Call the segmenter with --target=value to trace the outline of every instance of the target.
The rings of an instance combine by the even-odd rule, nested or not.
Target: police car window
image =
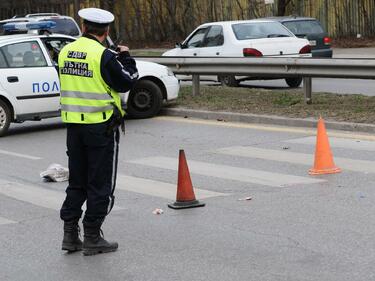
[[[2,52],[0,50],[0,68],[6,68],[7,66],[7,64],[4,56]]]
[[[34,67],[47,66],[47,63],[41,50],[38,43],[35,40],[30,42],[26,42],[18,43],[7,45],[1,48],[9,67],[13,68],[24,67]]]
[[[53,29],[47,29],[52,33],[64,34],[72,36],[79,36],[80,34],[80,32],[77,26],[73,20],[66,18],[50,18],[42,21],[53,21],[57,24],[56,25]]]
[[[66,45],[72,42],[73,42],[73,40],[65,38],[50,38],[46,39],[43,39],[43,42],[47,49],[52,60],[56,63],[57,63],[58,55],[62,48]]]

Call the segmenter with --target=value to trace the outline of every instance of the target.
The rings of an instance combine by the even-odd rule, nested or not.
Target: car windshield
[[[253,23],[246,23],[232,24],[232,28],[237,39],[239,40],[258,39],[262,38],[283,37],[290,37],[292,36],[287,29],[277,22],[255,22]]]
[[[311,20],[306,20],[304,21],[292,21],[284,22],[283,24],[291,31],[296,35],[302,35],[315,34],[324,33],[324,31],[322,27],[319,22]]]
[[[77,26],[72,20],[63,18],[59,19],[55,18],[50,18],[52,19],[44,20],[45,21],[53,21],[57,24],[56,25],[54,28],[50,29],[47,30],[51,32],[51,33],[55,33],[64,34],[72,36],[79,36],[79,30]]]

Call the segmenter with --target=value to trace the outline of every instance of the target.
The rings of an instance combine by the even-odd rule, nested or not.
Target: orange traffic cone
[[[191,180],[188,167],[185,156],[184,150],[180,150],[179,153],[178,181],[177,186],[177,191],[176,202],[167,205],[171,208],[176,209],[190,208],[197,207],[202,207],[206,205],[196,200]]]
[[[335,166],[329,143],[329,142],[324,123],[324,120],[320,117],[318,121],[317,132],[317,138],[315,156],[314,167],[309,170],[309,174],[311,175],[328,174],[337,173],[341,172],[341,169]]]

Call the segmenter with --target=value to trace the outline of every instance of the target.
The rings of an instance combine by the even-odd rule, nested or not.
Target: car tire
[[[219,77],[218,75],[218,80],[221,82],[222,86],[233,87],[238,87],[239,83],[238,79],[237,81],[234,75],[220,75]]]
[[[136,83],[135,87],[131,91],[128,99],[127,106],[127,112],[130,117],[137,118],[147,118],[152,117],[159,113],[163,102],[163,98],[161,90],[159,86],[155,83],[149,80],[141,80]]]
[[[11,119],[11,111],[9,107],[4,101],[0,100],[0,137],[4,136],[7,132],[10,125]]]
[[[285,80],[287,85],[292,88],[296,88],[300,86],[302,82],[302,77],[298,77],[296,78],[286,78]]]

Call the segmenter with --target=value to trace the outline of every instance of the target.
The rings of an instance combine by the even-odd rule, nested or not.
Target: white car
[[[60,90],[59,79],[54,60],[56,53],[66,44],[77,39],[70,36],[54,34],[50,35],[35,35],[25,34],[19,35],[0,36],[0,136],[5,135],[11,122],[22,122],[28,120],[39,120],[46,118],[60,116]],[[164,100],[169,101],[177,98],[179,90],[179,82],[171,70],[164,66],[149,62],[137,61],[137,66],[139,73],[139,80],[131,91],[125,94],[123,99],[126,103],[128,115],[135,118],[145,118],[155,116],[160,110]]]
[[[311,47],[308,40],[297,37],[284,26],[278,22],[270,20],[247,20],[243,21],[232,21],[205,23],[196,28],[183,42],[176,45],[176,48],[169,50],[163,54],[163,56],[198,57],[311,57]],[[281,77],[236,77],[228,75],[219,75],[217,79],[225,85],[232,86],[237,86],[239,82],[244,80],[273,79]],[[297,87],[301,84],[302,78],[286,78],[287,84],[292,87]]]

